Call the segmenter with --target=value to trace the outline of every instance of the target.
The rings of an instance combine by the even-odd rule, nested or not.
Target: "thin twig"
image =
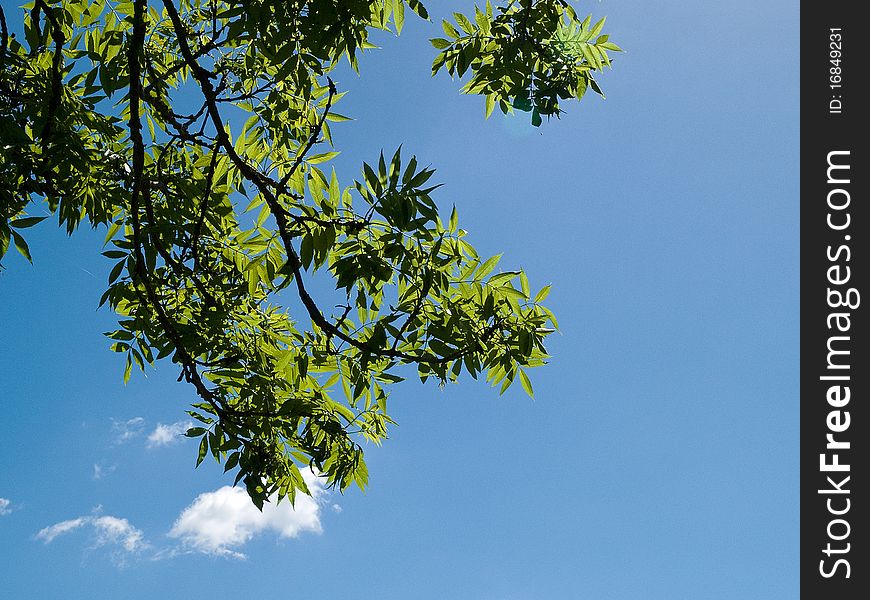
[[[336,87],[332,79],[327,76],[329,90],[326,105],[320,117],[308,139],[306,144],[302,150],[297,156],[289,170],[280,181],[281,188],[284,188],[300,166],[304,158],[318,140],[322,130],[323,126],[331,108],[334,97],[337,92]]]

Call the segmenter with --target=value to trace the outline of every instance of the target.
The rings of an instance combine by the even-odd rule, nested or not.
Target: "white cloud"
[[[106,515],[108,516],[85,516],[60,522],[42,529],[36,534],[36,538],[42,540],[47,544],[51,543],[57,537],[71,532],[88,525],[93,528],[95,536],[94,548],[108,545],[121,547],[124,551],[132,553],[148,547],[142,532],[125,519]]]
[[[140,435],[141,435],[145,422],[144,417],[135,417],[125,421],[119,421],[112,418],[112,431],[116,434],[115,439],[115,443],[120,444],[124,443]]]
[[[141,549],[147,545],[144,540],[143,533],[139,530],[131,525],[127,519],[119,518],[111,516],[99,516],[91,519],[91,523],[97,531],[97,545],[100,546],[108,544],[119,545],[128,552],[134,552]]]
[[[92,478],[94,480],[99,480],[115,471],[117,469],[117,465],[113,464],[107,464],[104,460],[99,463],[94,463],[93,467]]]
[[[4,516],[10,514],[12,511],[11,502],[9,499],[0,497],[0,516]]]
[[[158,423],[154,430],[147,436],[147,444],[149,448],[167,446],[181,440],[182,435],[194,424],[190,421],[180,421],[170,424],[166,424]]]
[[[181,513],[168,535],[180,540],[187,549],[210,554],[245,558],[237,549],[256,535],[268,531],[274,531],[281,538],[293,538],[306,531],[317,533],[323,532],[320,517],[321,505],[317,498],[324,493],[322,481],[305,469],[302,474],[313,496],[297,494],[294,508],[286,499],[279,506],[272,502],[264,504],[262,513],[253,505],[247,493],[241,488],[225,486],[215,491],[201,494]]]
[[[78,529],[86,523],[89,517],[79,517],[79,518],[63,521],[40,530],[36,535],[36,539],[41,539],[47,544],[52,542],[58,536]]]

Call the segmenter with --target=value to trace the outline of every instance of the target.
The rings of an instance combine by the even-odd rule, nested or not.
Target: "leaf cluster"
[[[609,40],[609,35],[602,33],[605,19],[592,23],[591,15],[581,20],[572,6],[566,0],[510,0],[495,9],[488,0],[483,9],[475,7],[473,20],[461,13],[454,13],[455,24],[445,19],[442,25],[446,38],[433,38],[431,44],[441,51],[432,63],[433,74],[445,69],[452,77],[472,74],[462,89],[463,93],[484,95],[486,116],[490,116],[496,105],[505,113],[517,110],[531,113],[532,125],[541,126],[543,116],[557,116],[562,112],[560,100],[581,99],[589,88],[603,96],[594,74],[612,65],[608,52],[618,52],[622,49]]]
[[[3,16],[0,74],[0,259],[11,245],[30,260],[23,231],[44,219],[33,211],[51,214],[71,233],[84,223],[106,229],[104,256],[113,263],[101,302],[118,314],[118,329],[107,333],[112,349],[124,357],[124,378],[159,361],[170,361],[198,395],[188,414],[199,422],[186,435],[199,439],[197,466],[209,455],[235,475],[257,505],[308,492],[299,469],[312,467],[338,489],[368,484],[362,444],[384,441],[393,422],[386,408],[390,388],[410,374],[445,385],[462,375],[483,376],[503,392],[517,380],[532,395],[528,370],[546,363],[545,338],[557,328],[556,318],[544,304],[550,287],[534,292],[524,271],[498,269],[499,257],[481,258],[460,227],[456,208],[445,218],[435,200],[434,170],[398,151],[363,164],[357,179],[343,185],[329,163],[335,156],[332,126],[349,118],[336,111],[343,95],[331,74],[342,59],[356,67],[374,29],[401,32],[407,9],[427,20],[428,13],[419,0],[191,0],[133,1],[36,0],[23,9],[23,40],[9,33]],[[450,25],[435,64],[459,75],[473,73],[464,91],[486,94],[487,103],[533,111],[533,119],[559,113],[558,99],[581,96],[594,71],[610,63],[605,50],[619,50],[562,1],[523,1],[475,12],[475,23],[457,16],[462,35]],[[314,297],[312,282],[331,281],[335,292]]]

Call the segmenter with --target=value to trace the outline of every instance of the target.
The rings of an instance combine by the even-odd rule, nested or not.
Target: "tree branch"
[[[129,117],[128,126],[133,147],[132,158],[132,186],[130,208],[133,230],[135,263],[133,276],[144,286],[149,303],[154,309],[161,326],[176,350],[183,365],[182,373],[187,381],[193,384],[198,394],[219,413],[224,412],[220,400],[204,383],[199,375],[193,358],[188,352],[182,340],[165,311],[150,280],[142,250],[142,236],[139,215],[139,199],[147,190],[144,179],[144,157],[145,153],[141,121],[140,108],[142,91],[140,55],[144,41],[145,34],[144,13],[148,0],[134,0],[133,28],[128,49],[128,61],[130,78],[129,91]]]
[[[334,97],[337,91],[334,83],[332,79],[327,76],[329,90],[326,105],[320,117],[308,139],[306,144],[302,150],[297,156],[289,170],[280,181],[280,187],[284,188],[300,166],[304,158],[318,140],[324,124],[332,105]]]
[[[444,364],[471,352],[479,345],[479,341],[446,357],[439,358],[431,356],[407,354],[396,350],[373,348],[367,343],[344,333],[326,319],[307,290],[302,275],[302,263],[292,243],[294,236],[289,227],[288,214],[272,189],[283,189],[281,184],[257,170],[238,154],[224,127],[218,106],[216,90],[210,80],[212,74],[198,64],[187,40],[187,35],[180,15],[172,0],[162,0],[177,36],[181,54],[199,85],[207,106],[207,111],[216,131],[216,140],[225,151],[244,177],[255,185],[275,218],[279,233],[288,258],[287,262],[296,284],[298,294],[313,323],[328,335],[338,338],[369,356],[402,360],[409,363]],[[313,143],[309,137],[309,146]]]
[[[37,16],[40,10],[44,13],[51,28],[51,36],[55,46],[52,58],[50,92],[45,120],[40,136],[44,148],[47,147],[48,140],[54,132],[54,126],[57,112],[60,107],[62,94],[62,77],[63,47],[65,40],[61,26],[52,11],[51,7],[43,0],[35,0],[33,9]],[[38,22],[34,25],[38,27]]]

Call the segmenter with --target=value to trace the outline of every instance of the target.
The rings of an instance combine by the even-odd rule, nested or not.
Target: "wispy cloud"
[[[52,543],[57,537],[62,536],[83,528],[90,528],[92,533],[91,549],[103,547],[109,547],[113,549],[112,558],[120,565],[125,564],[127,557],[151,547],[145,540],[143,532],[134,526],[126,519],[108,515],[89,515],[63,521],[44,528],[37,533],[35,537],[47,544]]]
[[[115,435],[115,443],[120,444],[127,442],[136,437],[142,434],[145,423],[144,417],[135,417],[124,421],[119,421],[112,418],[112,430]]]
[[[180,540],[184,549],[209,554],[245,558],[238,549],[258,534],[273,531],[281,538],[293,538],[304,532],[322,533],[321,502],[317,499],[324,494],[322,481],[308,471],[303,471],[303,475],[313,496],[296,495],[295,508],[287,500],[278,505],[273,502],[265,504],[261,513],[253,504],[245,491],[240,488],[225,486],[215,491],[201,494],[182,512],[169,533],[170,537]]]
[[[181,440],[184,433],[194,425],[191,421],[180,421],[170,424],[166,424],[158,423],[154,430],[147,436],[147,447],[153,448],[171,445]]]
[[[99,463],[94,463],[93,466],[92,479],[99,480],[115,471],[117,469],[117,465],[113,464],[107,464],[104,460]]]
[[[79,518],[63,521],[44,528],[36,534],[36,538],[42,540],[47,544],[52,542],[56,537],[73,531],[81,527],[87,522],[90,517],[79,517]]]
[[[0,497],[0,516],[4,516],[10,514],[12,511],[12,504],[9,499]]]

